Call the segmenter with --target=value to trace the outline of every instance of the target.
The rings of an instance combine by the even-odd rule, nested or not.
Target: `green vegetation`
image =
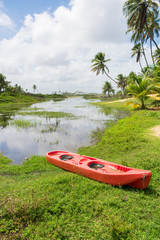
[[[151,135],[150,128],[159,124],[160,112],[150,111],[145,110],[143,111],[133,111],[131,116],[112,124],[110,128],[105,131],[103,135],[99,135],[99,141],[93,146],[84,147],[79,150],[79,153],[108,160],[114,162],[133,167],[151,170],[153,175],[149,187],[145,190],[139,190],[127,187],[115,187],[94,181],[78,175],[65,171],[50,164],[46,161],[45,157],[34,156],[23,162],[22,166],[14,165],[10,165],[10,160],[4,156],[0,155],[0,224],[0,231],[2,239],[71,239],[91,239],[104,240],[108,239],[121,240],[125,239],[135,240],[139,239],[150,240],[156,239],[160,234],[159,222],[160,214],[159,208],[160,194],[159,176],[160,156],[159,145],[160,147],[160,139]],[[102,107],[104,111],[108,112],[110,108],[117,106],[120,109],[124,109],[124,103],[108,103],[104,102],[95,104]]]
[[[34,123],[28,120],[21,120],[18,119],[10,121],[10,125],[14,125],[19,128],[25,128],[36,127],[37,123],[35,121]]]
[[[139,190],[125,186],[121,187],[116,187],[91,180],[81,176],[65,171],[50,164],[46,161],[45,156],[34,156],[23,162],[21,166],[10,164],[11,160],[0,154],[0,239],[6,240],[21,239],[25,240],[32,239],[37,240],[41,239],[66,240],[76,239],[109,240],[158,240],[160,235],[160,212],[159,208],[160,198],[160,138],[152,135],[151,128],[159,124],[160,111],[142,110],[144,111],[131,111],[131,115],[115,123],[110,123],[103,132],[97,131],[96,145],[80,148],[78,153],[100,158],[127,166],[151,170],[153,176],[149,186],[146,190]],[[131,40],[134,44],[131,57],[136,56],[136,61],[141,65],[141,74],[131,72],[127,77],[120,73],[115,80],[109,76],[109,69],[105,64],[111,60],[105,58],[105,53],[99,52],[92,61],[92,71],[98,75],[102,73],[114,81],[121,90],[117,96],[124,97],[128,94],[136,99],[134,106],[146,109],[148,102],[150,109],[160,106],[160,50],[155,40],[159,35],[159,15],[158,4],[151,0],[127,0],[124,5],[123,11],[127,20],[128,30],[131,34]],[[6,77],[0,74],[0,126],[4,126],[11,116],[10,109],[17,110],[21,107],[18,103],[23,103],[27,104],[48,99],[64,99],[67,94],[50,94],[46,95],[26,93],[19,85],[12,86],[6,81]],[[52,132],[58,125],[59,117],[73,117],[73,115],[60,112],[35,111],[33,112],[22,112],[18,114],[42,116],[48,118],[57,117],[56,125],[43,130],[42,132]],[[95,104],[101,107],[107,114],[111,108],[116,107],[120,110],[131,109],[120,102],[112,103],[100,102]],[[149,66],[146,56],[144,46],[149,40],[153,66]],[[32,122],[15,120],[14,125],[26,127],[31,126]],[[103,87],[104,93],[109,95],[112,87],[108,81]],[[98,98],[96,94],[89,94],[84,98]],[[142,67],[141,62],[143,56],[146,62],[146,67]],[[152,43],[157,49],[153,55],[152,51]],[[38,86],[33,85],[34,93]],[[81,91],[76,94],[82,96]]]
[[[75,116],[69,113],[61,112],[42,111],[35,111],[33,112],[20,112],[17,114],[22,115],[33,115],[41,117],[52,118],[58,118],[69,117],[73,117]]]

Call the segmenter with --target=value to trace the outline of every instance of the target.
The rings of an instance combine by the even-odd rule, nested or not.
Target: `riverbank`
[[[0,239],[56,239],[92,239],[97,240],[116,239],[128,239],[135,240],[140,239],[149,240],[158,239],[160,232],[159,220],[160,216],[159,206],[160,198],[159,172],[160,160],[160,152],[159,150],[160,142],[159,138],[151,134],[151,129],[155,126],[159,125],[160,112],[152,111],[132,111],[131,116],[121,120],[116,123],[112,123],[109,129],[107,127],[102,137],[94,146],[90,146],[79,149],[79,153],[104,159],[110,161],[137,168],[141,168],[151,170],[153,175],[149,187],[145,190],[139,190],[127,187],[115,187],[94,181],[60,169],[46,162],[45,156],[34,156],[24,162],[21,166],[13,165],[9,165],[10,160],[0,155],[0,217],[0,231],[1,235]],[[116,107],[119,109],[124,109],[124,103],[107,103],[104,102],[95,104],[102,107],[103,111],[107,112],[109,108]]]
[[[28,104],[32,103],[41,102],[50,99],[56,100],[65,99],[65,96],[60,94],[34,94],[30,93],[18,94],[12,95],[5,93],[4,93],[0,95],[0,107],[3,104],[10,104],[17,103],[21,104],[28,103]]]

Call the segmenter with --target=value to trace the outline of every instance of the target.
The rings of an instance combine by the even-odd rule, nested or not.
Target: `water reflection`
[[[34,127],[24,128],[17,127],[10,124],[0,129],[0,152],[12,159],[14,163],[19,163],[23,161],[23,159],[32,155],[45,155],[47,151],[56,150],[63,150],[76,152],[79,147],[91,144],[91,133],[98,128],[102,128],[107,121],[114,120],[116,111],[111,109],[107,115],[101,111],[98,107],[89,104],[89,101],[82,98],[70,98],[59,102],[55,102],[51,101],[47,102],[33,104],[28,110],[29,111],[33,110],[34,111],[49,111],[71,113],[77,117],[69,118],[50,118],[40,117],[32,115],[28,115],[22,116],[17,114],[11,118],[15,120],[19,119],[24,120],[28,120],[36,124]],[[25,112],[28,109],[24,109]]]

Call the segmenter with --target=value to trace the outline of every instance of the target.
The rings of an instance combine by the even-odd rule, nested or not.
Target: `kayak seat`
[[[75,158],[73,156],[69,155],[63,155],[59,158],[63,161],[65,161]]]
[[[103,164],[93,163],[92,162],[89,166],[89,167],[94,169],[103,168],[105,166]]]

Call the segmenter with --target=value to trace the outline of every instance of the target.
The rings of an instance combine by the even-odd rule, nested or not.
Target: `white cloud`
[[[0,68],[2,73],[6,76],[8,81],[19,84],[25,89],[32,90],[32,85],[36,83],[38,91],[43,92],[52,92],[60,90],[74,91],[78,90],[96,92],[101,92],[102,86],[107,78],[101,75],[97,77],[90,70],[91,60],[97,52],[102,51],[106,53],[106,58],[113,59],[107,64],[110,70],[110,74],[115,77],[120,73],[128,74],[130,70],[138,71],[139,67],[133,59],[131,62],[130,55],[131,44],[127,42],[125,33],[126,29],[126,23],[122,13],[122,7],[125,0],[100,0],[96,1],[90,0],[72,0],[68,8],[61,6],[52,14],[48,12],[44,12],[40,14],[27,15],[22,28],[10,39],[5,39],[0,42]]]
[[[2,1],[0,1],[0,27],[13,29],[14,28],[14,24],[10,17],[5,13],[5,11],[4,6]]]
[[[7,27],[12,28],[14,25],[10,18],[9,17],[9,16],[2,12],[0,12],[0,26],[5,27]]]

